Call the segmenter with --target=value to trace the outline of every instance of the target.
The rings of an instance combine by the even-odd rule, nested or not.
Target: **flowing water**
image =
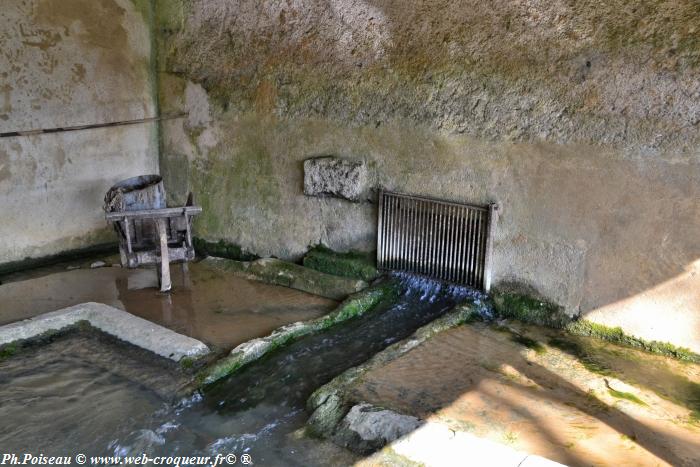
[[[346,464],[355,460],[351,454],[330,444],[294,436],[294,432],[303,426],[308,416],[305,410],[306,400],[314,390],[345,370],[361,363],[387,346],[410,335],[414,330],[438,317],[458,303],[470,298],[481,300],[480,293],[464,288],[441,284],[437,282],[401,276],[398,280],[402,291],[399,299],[379,304],[371,313],[317,335],[305,338],[247,367],[233,376],[219,381],[205,391],[179,403],[154,412],[149,422],[128,433],[121,432],[108,446],[117,455],[137,455],[145,451],[150,455],[237,454],[249,453],[256,465],[333,465]]]
[[[54,338],[49,342],[23,348],[13,357],[0,360],[0,453],[25,453],[53,455],[69,455],[81,452],[101,452],[114,438],[114,434],[148,422],[150,414],[166,406],[166,401],[171,400],[180,386],[188,381],[175,363],[154,356],[149,352],[124,344],[96,331],[74,331]]]
[[[151,391],[141,393],[126,385],[117,389],[110,380],[105,383],[108,392],[114,389],[122,399],[134,398],[128,410],[119,410],[120,403],[110,404],[108,400],[97,412],[100,419],[114,422],[104,424],[97,438],[80,428],[64,448],[72,449],[80,446],[79,437],[84,438],[83,450],[90,450],[90,454],[136,455],[183,455],[249,454],[256,465],[335,465],[352,463],[353,455],[329,443],[294,436],[294,432],[303,426],[308,416],[305,410],[306,401],[313,391],[350,367],[356,366],[387,346],[410,335],[414,330],[441,315],[457,303],[469,298],[480,300],[482,295],[473,290],[400,275],[397,279],[402,291],[399,298],[379,304],[372,312],[317,335],[306,337],[247,367],[233,376],[219,381],[203,392],[174,404],[160,403]],[[72,379],[84,381],[96,376],[68,371],[69,364],[55,381],[22,386],[24,400],[41,399],[41,393],[56,384],[68,386],[77,384]],[[53,402],[40,405],[44,419],[54,413]],[[5,440],[11,443],[14,437],[11,433],[4,433]],[[16,380],[5,382],[8,387],[15,386]],[[17,431],[16,438],[24,436],[25,431]],[[5,415],[6,407],[0,407],[0,416]],[[94,396],[89,401],[99,401]]]

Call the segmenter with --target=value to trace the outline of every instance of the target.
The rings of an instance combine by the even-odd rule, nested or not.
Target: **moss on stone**
[[[614,389],[608,386],[608,391],[610,395],[614,397],[619,399],[623,399],[634,403],[641,406],[647,406],[647,404],[632,393],[620,391]]]
[[[573,340],[562,337],[555,337],[548,340],[548,344],[553,347],[563,351],[575,357],[585,368],[594,373],[605,376],[612,376],[612,370],[606,365],[598,359],[581,344]]]
[[[194,364],[194,360],[190,357],[183,357],[179,362],[181,368],[185,369],[189,369],[193,368]]]
[[[11,343],[1,346],[0,347],[0,361],[13,356],[18,352],[18,348],[16,343]]]
[[[334,251],[322,245],[317,245],[310,250],[303,258],[303,266],[310,268],[315,269],[324,273],[370,281],[379,276],[379,272],[376,268],[376,261],[373,253],[353,251],[342,253]]]
[[[211,242],[198,237],[193,237],[193,244],[198,255],[211,256],[243,261],[250,261],[258,258],[257,256],[242,249],[239,245],[221,240],[217,242]]]
[[[265,258],[250,262],[246,262],[224,259],[210,259],[210,264],[216,268],[242,275],[248,279],[259,280],[271,284],[292,288],[316,295],[335,300],[343,300],[350,295],[366,288],[368,285],[365,281],[336,276],[328,274],[296,264],[273,258]]]
[[[686,348],[678,347],[668,343],[656,341],[649,341],[636,337],[627,335],[620,327],[610,327],[583,319],[569,323],[565,328],[567,332],[576,335],[593,337],[615,343],[642,349],[649,352],[666,356],[681,360],[700,363],[700,355],[697,354]]]
[[[391,301],[397,299],[397,286],[392,282],[385,282],[385,283],[371,289],[372,293],[360,294],[351,297],[340,305],[340,307],[333,312],[321,318],[321,328],[324,329],[339,323],[363,314],[376,306],[381,301]]]
[[[266,337],[244,343],[232,350],[230,354],[202,371],[197,378],[200,387],[209,385],[240,370],[243,366],[257,360],[270,353],[291,343],[304,336],[322,331],[332,326],[369,312],[383,300],[394,300],[397,295],[397,285],[393,282],[389,281],[353,295],[340,304],[338,308],[327,315],[317,319],[284,326]]]
[[[184,21],[186,0],[156,0],[156,7],[155,5],[157,25],[159,29],[164,32],[172,32],[182,28]]]
[[[638,348],[652,353],[666,356],[681,360],[700,363],[700,356],[686,348],[678,347],[669,343],[657,341],[650,341],[637,337],[628,335],[619,327],[610,327],[583,319],[573,321],[563,311],[562,307],[556,305],[529,295],[514,292],[494,291],[491,298],[494,310],[497,316],[504,318],[515,319],[525,323],[563,329],[567,332],[574,335],[592,337],[622,345]],[[555,347],[571,351],[577,355],[581,355],[578,349],[572,348],[578,344],[555,338],[553,342]],[[594,364],[590,369],[600,373],[600,368],[596,369]]]
[[[526,347],[527,348],[532,350],[541,355],[542,354],[546,353],[546,348],[539,341],[518,333],[512,332],[511,335],[511,340]]]
[[[562,307],[540,299],[524,294],[512,292],[498,291],[494,291],[491,297],[494,310],[499,317],[505,318],[516,319],[525,323],[558,328],[564,328],[571,320],[564,312]]]
[[[361,365],[348,369],[323,386],[317,389],[307,400],[307,408],[312,414],[307,422],[307,426],[310,432],[317,436],[324,437],[330,436],[352,405],[348,395],[354,384],[370,371],[384,366],[407,353],[417,346],[443,331],[454,328],[462,324],[473,322],[481,319],[477,306],[471,303],[465,303],[455,307],[452,311],[418,329],[409,337],[393,344],[383,350]],[[395,299],[396,288],[386,294],[385,299]]]

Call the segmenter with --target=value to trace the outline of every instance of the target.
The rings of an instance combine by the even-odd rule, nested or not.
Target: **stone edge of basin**
[[[0,326],[0,346],[18,341],[35,338],[46,332],[60,330],[73,325],[81,321],[86,321],[98,330],[131,344],[177,362],[184,358],[197,358],[208,354],[210,350],[205,344],[198,340],[175,332],[164,327],[105,304],[88,302],[66,308],[42,314],[28,319],[5,325]]]
[[[330,313],[315,319],[288,324],[277,329],[267,336],[245,342],[232,349],[228,356],[218,360],[199,374],[198,379],[198,386],[205,386],[234,373],[244,366],[262,357],[271,351],[289,344],[300,338],[323,330],[352,318],[359,316],[373,309],[381,300],[388,299],[396,290],[395,284],[389,280],[351,295]]]
[[[354,279],[325,273],[293,263],[274,258],[264,258],[249,262],[239,261],[211,256],[204,259],[203,262],[222,270],[243,276],[245,278],[291,288],[334,300],[343,300],[349,295],[368,288],[368,283],[360,279]]]
[[[477,306],[470,304],[460,304],[441,317],[421,327],[410,336],[389,346],[376,354],[364,363],[360,365],[347,370],[316,390],[307,401],[307,407],[311,415],[307,422],[307,427],[317,436],[329,438],[350,410],[352,405],[346,394],[359,379],[371,370],[383,366],[405,354],[438,333],[478,319],[479,313]]]
[[[466,458],[475,459],[474,454],[478,452],[486,458],[503,461],[497,465],[557,467],[562,464],[475,436],[469,433],[455,430],[441,423],[423,420],[363,402],[353,402],[348,395],[353,386],[369,371],[381,367],[402,356],[437,334],[481,318],[477,306],[468,303],[459,305],[443,316],[420,328],[407,338],[386,348],[361,365],[349,369],[315,391],[306,403],[311,415],[307,422],[307,429],[314,435],[329,439],[338,444],[365,455],[383,448],[390,449],[393,453],[414,462],[431,464],[431,460],[424,455],[433,456],[438,445],[440,452],[448,453],[448,458]]]

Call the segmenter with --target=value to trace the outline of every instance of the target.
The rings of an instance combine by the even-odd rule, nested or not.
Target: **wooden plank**
[[[158,264],[160,256],[158,254],[156,250],[147,250],[134,253],[136,257],[138,265],[154,264]],[[180,247],[174,248],[168,247],[168,255],[171,262],[180,261],[190,261],[192,255],[188,255],[188,249]]]
[[[110,212],[105,215],[106,220],[111,221],[124,220],[125,218],[134,219],[153,219],[175,217],[187,215],[196,215],[202,212],[202,208],[198,206],[183,206],[185,207],[168,208],[147,210]]]

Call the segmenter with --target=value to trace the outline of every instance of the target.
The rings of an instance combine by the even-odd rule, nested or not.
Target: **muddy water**
[[[382,303],[371,313],[317,335],[305,338],[260,361],[252,364],[239,373],[208,388],[202,396],[196,396],[164,412],[157,412],[149,423],[118,439],[115,449],[121,453],[146,451],[153,454],[172,452],[195,453],[249,453],[257,465],[346,465],[355,459],[347,452],[326,443],[295,438],[294,432],[303,426],[308,416],[305,410],[305,403],[311,392],[343,371],[364,361],[381,349],[409,335],[417,328],[442,314],[456,303],[474,293],[425,281],[408,281],[403,283],[404,291],[396,302]]]
[[[0,285],[0,325],[80,303],[91,301],[105,303],[127,311],[208,343],[227,349],[253,338],[269,334],[273,330],[288,323],[315,318],[335,308],[336,302],[291,289],[248,280],[218,271],[203,263],[189,263],[187,274],[179,264],[171,267],[174,290],[169,294],[159,294],[155,270],[148,269],[127,269],[111,267],[62,271]]]
[[[79,452],[105,452],[116,433],[147,421],[151,414],[167,405],[185,379],[175,365],[153,357],[147,353],[97,334],[80,332],[62,336],[47,344],[22,350],[17,355],[0,361],[0,446],[4,452],[55,455],[70,455]]]

